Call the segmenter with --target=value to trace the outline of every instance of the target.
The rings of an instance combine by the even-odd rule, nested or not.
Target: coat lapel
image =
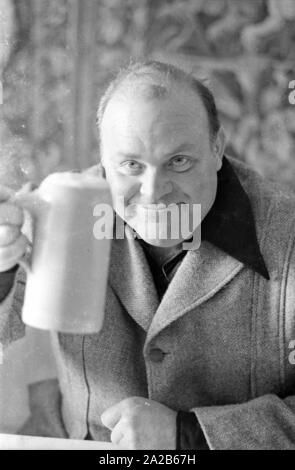
[[[199,249],[188,251],[180,265],[160,302],[150,269],[142,248],[136,240],[126,238],[119,240],[113,240],[110,267],[110,283],[130,316],[147,332],[147,342],[160,331],[171,323],[210,298],[236,275],[243,268],[244,264],[224,252],[207,241],[203,241]]]
[[[117,294],[126,310],[133,319],[146,331],[148,330],[159,305],[159,300],[156,288],[154,284],[152,274],[142,248],[138,242],[133,239],[128,239],[126,236],[122,239],[113,239],[112,244],[111,257],[109,273],[109,280],[111,285]],[[131,236],[132,232],[126,225],[128,234]]]
[[[148,333],[146,341],[150,341],[158,332],[183,315],[204,302],[210,298],[235,276],[245,266],[239,261],[224,252],[208,242],[203,241],[199,249],[192,251],[188,251],[170,283],[160,304],[152,320]]]

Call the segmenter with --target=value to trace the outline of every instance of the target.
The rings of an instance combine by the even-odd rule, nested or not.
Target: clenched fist
[[[177,412],[155,401],[140,397],[132,397],[125,399],[109,408],[101,415],[101,422],[112,431],[111,436],[111,441],[123,449],[133,450],[152,449],[176,449],[176,420]]]
[[[12,201],[14,193],[10,188],[4,186],[0,186],[0,272],[6,271],[16,265],[20,260],[24,254],[29,243],[28,239],[21,231],[24,221],[24,211],[22,208]],[[29,184],[28,184],[23,192],[29,191]]]

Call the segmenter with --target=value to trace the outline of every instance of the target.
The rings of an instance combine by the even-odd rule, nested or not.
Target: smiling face
[[[166,96],[156,99],[134,96],[134,93],[118,93],[113,96],[107,105],[101,125],[101,140],[102,164],[105,168],[106,178],[110,185],[116,212],[147,242],[155,246],[166,247],[177,245],[183,241],[180,229],[178,238],[169,237],[171,227],[167,230],[168,235],[166,239],[148,234],[143,222],[148,220],[150,224],[159,224],[159,216],[161,207],[177,204],[180,209],[182,204],[188,204],[190,217],[192,222],[193,204],[201,204],[202,219],[206,216],[215,199],[217,186],[217,171],[222,167],[223,135],[220,131],[214,144],[210,143],[208,120],[206,111],[199,97],[192,91],[178,87]],[[170,218],[165,218],[169,225]],[[150,219],[145,219],[148,213]],[[152,207],[152,211],[146,211]]]

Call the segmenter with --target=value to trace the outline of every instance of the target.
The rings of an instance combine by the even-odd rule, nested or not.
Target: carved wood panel
[[[114,70],[126,63],[131,58],[157,58],[178,63],[202,77],[206,77],[215,93],[218,105],[229,139],[228,149],[242,159],[250,163],[265,175],[282,180],[294,188],[295,167],[294,148],[295,124],[295,106],[288,101],[288,83],[295,78],[295,27],[295,2],[291,0],[259,0],[248,2],[240,0],[91,0],[0,0],[0,21],[6,25],[6,44],[0,48],[0,61],[6,64],[3,76],[4,103],[0,107],[0,180],[6,179],[12,185],[26,179],[40,180],[51,171],[70,168],[84,168],[99,159],[95,125],[95,112],[98,99]]]

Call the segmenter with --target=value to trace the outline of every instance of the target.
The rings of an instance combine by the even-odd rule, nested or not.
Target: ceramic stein
[[[96,176],[79,173],[64,172],[51,174],[42,182],[38,189],[28,194],[16,194],[14,201],[30,212],[33,220],[33,240],[30,264],[26,263],[27,279],[22,317],[24,323],[35,328],[77,334],[95,333],[100,331],[103,324],[111,242],[110,238],[98,239],[93,235],[94,209],[99,204],[112,205],[110,189],[105,179]],[[107,222],[113,224],[113,218]]]

